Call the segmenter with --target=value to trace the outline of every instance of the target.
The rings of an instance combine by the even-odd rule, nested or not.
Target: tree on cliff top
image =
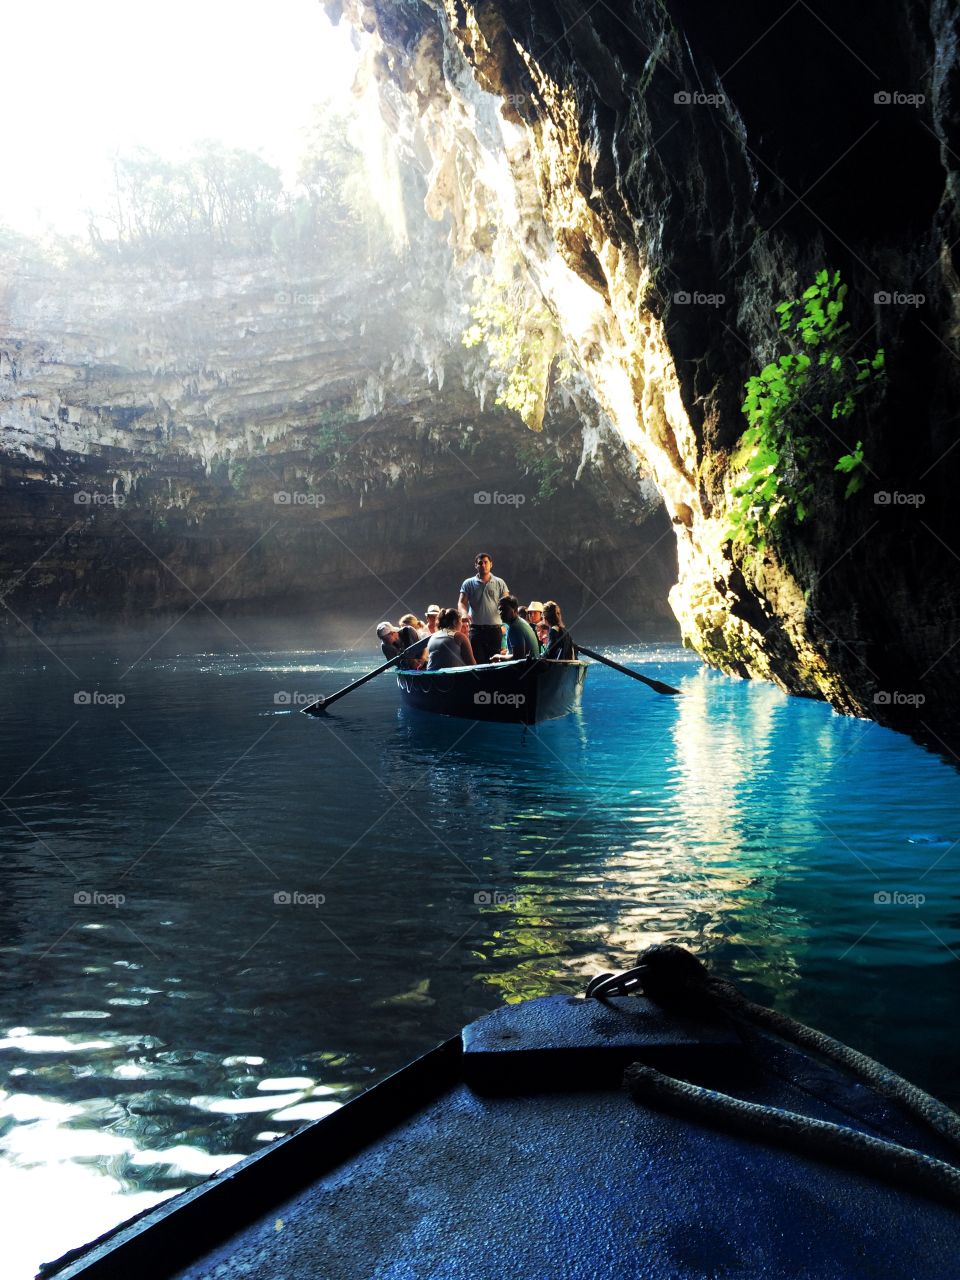
[[[285,190],[280,172],[256,154],[208,141],[184,161],[171,161],[143,147],[114,160],[114,207],[90,220],[90,240],[96,253],[133,261],[160,260],[186,266],[211,257],[273,254],[328,257],[331,250],[379,257],[384,251],[383,221],[368,193],[362,155],[349,139],[347,120],[326,108],[318,111],[307,133],[295,190]]]
[[[157,256],[190,260],[197,251],[262,253],[270,249],[272,228],[281,212],[282,183],[279,171],[255,154],[207,142],[184,162],[171,162],[142,147],[127,156],[118,156],[114,163],[114,204],[112,210],[90,224],[95,248],[125,257]]]

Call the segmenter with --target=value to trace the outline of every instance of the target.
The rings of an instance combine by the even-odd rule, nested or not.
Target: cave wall
[[[528,595],[556,594],[574,616],[585,612],[594,627],[621,617],[648,635],[674,631],[665,600],[676,566],[659,495],[586,394],[555,393],[540,437],[495,401],[497,382],[483,353],[463,349],[468,300],[450,286],[445,238],[431,223],[414,252],[344,259],[217,258],[203,265],[23,261],[4,270],[0,309],[0,643],[30,643],[98,633],[104,626],[162,630],[187,615],[189,626],[242,618],[304,620],[298,634],[317,634],[314,623],[370,611],[370,621],[454,598],[480,544],[491,550],[512,587]]]
[[[878,719],[940,744],[955,744],[960,692],[957,662],[959,549],[949,514],[958,476],[957,270],[957,8],[944,0],[852,6],[633,0],[617,5],[531,0],[422,0],[419,4],[329,0],[327,11],[363,30],[398,138],[432,156],[427,210],[451,217],[453,250],[465,258],[505,231],[512,234],[606,415],[655,480],[677,535],[679,574],[671,599],[686,642],[727,672],[773,679],[790,692],[827,698],[838,709]],[[886,350],[888,375],[884,399],[836,434],[838,456],[862,437],[870,473],[864,490],[845,502],[841,476],[818,474],[813,512],[762,556],[729,542],[728,519],[743,383],[777,352],[777,303],[797,296],[821,269],[839,270],[847,285],[851,341]]]

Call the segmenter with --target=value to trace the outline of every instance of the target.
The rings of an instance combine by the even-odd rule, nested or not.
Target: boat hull
[[[67,1263],[58,1280],[191,1280],[248,1275],[304,1280],[355,1280],[370,1276],[468,1277],[472,1280],[562,1276],[577,1280],[701,1280],[708,1275],[736,1280],[793,1276],[830,1277],[909,1276],[914,1280],[956,1280],[960,1217],[956,1209],[872,1175],[640,1105],[622,1088],[624,1066],[635,1061],[763,1105],[785,1108],[948,1158],[935,1139],[880,1095],[803,1053],[756,1033],[748,1045],[725,1018],[675,1017],[640,997],[596,1001],[553,996],[504,1007],[335,1112],[114,1232]]]
[[[579,661],[534,660],[530,659],[425,672],[401,671],[396,674],[403,704],[419,711],[488,722],[530,724],[563,717],[575,709],[579,703],[588,665]]]

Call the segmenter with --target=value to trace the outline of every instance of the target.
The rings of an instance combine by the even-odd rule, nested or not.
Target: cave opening
[[[612,427],[567,351],[510,241],[494,237],[463,258],[450,247],[450,215],[425,205],[431,157],[378,80],[368,33],[328,19],[320,5],[302,3],[263,35],[254,9],[209,9],[181,56],[187,13],[175,5],[160,31],[116,7],[108,38],[94,41],[74,14],[33,139],[12,158],[23,176],[0,211],[7,255],[4,352],[3,536],[11,578],[42,555],[42,567],[15,585],[9,611],[0,624],[5,642],[171,624],[212,583],[208,605],[276,637],[276,618],[291,620],[291,634],[339,636],[357,629],[338,620],[344,599],[375,620],[400,609],[407,584],[420,584],[424,564],[436,565],[427,595],[453,592],[477,545],[493,545],[521,596],[561,596],[586,625],[621,634],[676,635],[666,597],[677,572],[670,524],[655,488]],[[66,49],[89,49],[96,90],[68,119]],[[181,88],[174,94],[143,93],[144,72],[179,60]],[[18,16],[17,39],[36,40],[40,12]],[[22,70],[5,88],[11,98],[27,92]],[[147,68],[135,66],[134,50],[150,49]],[[127,114],[111,111],[118,96],[130,100]],[[223,49],[212,67],[207,50],[219,40]]]

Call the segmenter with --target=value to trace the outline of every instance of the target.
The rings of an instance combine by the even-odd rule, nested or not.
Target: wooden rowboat
[[[663,1280],[906,1277],[916,1280],[957,1280],[960,1245],[959,1118],[925,1095],[911,1112],[911,1086],[872,1062],[875,1087],[789,1041],[696,1003],[677,1009],[644,996],[599,994],[617,978],[592,982],[593,997],[549,996],[501,1008],[353,1101],[54,1265],[58,1280],[198,1280],[252,1276],[304,1280],[366,1280],[370,1277],[569,1280]],[[649,1092],[651,1085],[677,1095],[667,1104]]]
[[[397,671],[397,681],[404,704],[419,711],[497,723],[531,724],[563,717],[575,709],[579,702],[588,664],[578,661],[520,659],[514,661],[429,671]]]

